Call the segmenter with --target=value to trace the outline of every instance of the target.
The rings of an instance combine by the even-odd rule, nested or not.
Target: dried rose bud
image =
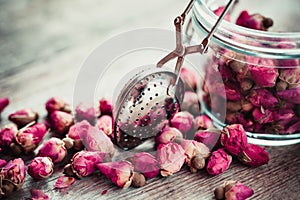
[[[102,116],[98,119],[96,123],[96,127],[97,127],[104,132],[107,136],[112,137],[113,129],[113,118],[111,116],[107,115],[104,115]]]
[[[196,117],[195,116],[194,123],[194,129],[197,130],[201,130],[205,129],[214,128],[214,126],[212,120],[206,115],[201,115]]]
[[[76,179],[72,177],[62,176],[60,176],[55,183],[55,188],[62,189],[62,188],[66,188],[70,186],[75,183]]]
[[[167,126],[165,126],[159,134],[155,136],[155,141],[157,145],[162,144],[166,144],[170,142],[172,142],[177,138],[183,138],[183,136],[181,132],[176,128]]]
[[[146,180],[144,175],[140,173],[134,172],[133,178],[132,181],[132,185],[135,187],[141,187],[145,185],[146,184]]]
[[[90,125],[88,126],[87,127],[85,123],[86,128],[85,126],[79,133],[81,140],[85,147],[88,151],[97,151],[101,152],[106,153],[108,157],[112,157],[115,151],[114,146],[110,138],[102,131],[97,128]]]
[[[239,155],[239,159],[243,164],[251,166],[260,166],[268,163],[269,159],[269,156],[267,152],[261,147],[257,145],[252,144],[248,144],[248,145],[244,151]]]
[[[126,161],[115,161],[117,162],[101,163],[97,163],[96,166],[100,171],[103,174],[108,178],[114,183],[118,186],[122,188],[127,188],[131,185],[134,172],[133,171],[134,167],[133,166],[130,162]]]
[[[67,151],[64,145],[64,143],[61,139],[52,137],[53,138],[51,138],[43,144],[42,148],[39,151],[37,155],[37,156],[44,157],[49,157],[52,159],[53,163],[58,163],[62,161],[66,156],[67,155]]]
[[[296,88],[289,89],[282,91],[278,91],[277,93],[278,97],[288,102],[296,104],[300,104],[300,87],[296,87]]]
[[[2,148],[10,146],[10,145],[13,141],[18,131],[17,126],[13,124],[9,124],[5,126],[0,130],[0,148]]]
[[[38,117],[38,114],[34,111],[31,109],[26,108],[17,111],[9,115],[9,120],[13,122],[18,125],[19,128],[23,127],[31,122],[37,121]]]
[[[269,108],[274,107],[280,104],[277,98],[269,91],[261,88],[262,89],[253,89],[250,94],[249,93],[248,99],[253,105],[259,107],[263,106],[265,108]]]
[[[201,113],[201,108],[200,104],[199,99],[196,93],[191,91],[186,91],[184,94],[184,98],[182,103],[181,104],[181,110],[183,111],[187,111],[194,115],[199,115],[200,111]]]
[[[95,164],[97,163],[101,163],[104,161],[105,157],[105,153],[100,152],[84,151],[79,151],[81,152],[77,152],[73,157],[71,161],[71,164],[73,171],[78,178],[81,178],[89,175],[93,173],[95,169]]]
[[[30,200],[50,200],[50,199],[43,191],[35,189],[31,189],[30,194],[31,192],[31,196]]]
[[[107,115],[112,116],[113,106],[112,102],[110,101],[112,100],[105,99],[101,99],[99,102],[100,111],[101,115]]]
[[[188,69],[184,67],[183,67],[181,71],[180,76],[182,79],[184,83],[186,91],[187,90],[196,91],[197,87],[197,84],[199,79],[196,74],[198,73],[196,73],[190,69]]]
[[[83,121],[75,123],[75,124],[71,126],[69,130],[67,136],[66,134],[66,138],[69,138],[73,140],[73,146],[72,146],[75,150],[79,151],[83,149],[84,147],[81,140],[80,135],[79,133],[82,132],[86,133],[88,129],[91,125],[85,120],[83,120]]]
[[[228,169],[231,163],[232,159],[232,157],[225,152],[223,148],[222,150],[221,148],[216,151],[212,152],[212,153],[208,161],[206,169],[209,174],[213,175],[217,175],[221,173],[222,173]]]
[[[69,128],[74,124],[74,119],[72,115],[68,113],[60,111],[54,111],[50,116],[51,126],[54,131],[59,134],[63,134],[67,132],[68,132]]]
[[[141,173],[147,178],[153,178],[159,174],[159,169],[158,162],[155,157],[150,154],[145,152],[141,152],[134,155],[132,163],[133,163],[135,170],[136,171]]]
[[[187,134],[189,130],[193,127],[193,117],[189,112],[183,111],[185,112],[180,112],[176,113],[172,119],[170,121],[171,125],[179,130],[184,134]]]
[[[188,166],[191,166],[191,162],[192,158],[198,155],[200,155],[205,159],[209,157],[210,153],[210,151],[206,145],[202,143],[198,142],[194,140],[188,140],[184,139],[181,141],[181,145],[185,152],[186,158],[185,160]]]
[[[4,109],[9,105],[9,99],[7,98],[0,98],[0,115]]]
[[[25,180],[26,170],[26,168],[24,162],[21,158],[17,158],[13,160],[10,160],[0,171],[0,178],[1,182],[0,187],[0,198],[3,194],[3,196],[7,196],[11,194],[12,192],[21,188]]]
[[[6,160],[0,159],[0,168],[4,167],[7,163]]]
[[[186,158],[185,152],[181,145],[180,145],[176,143],[169,143],[167,144],[163,144],[159,145],[157,152],[157,156],[160,167],[161,168],[160,173],[163,176],[169,176],[179,171],[183,165]]]
[[[273,26],[273,20],[270,18],[265,17],[259,14],[254,14],[250,15],[245,9],[244,11],[242,11],[237,19],[236,24],[241,26],[253,29],[266,31],[269,27]]]
[[[57,111],[62,111],[67,113],[71,113],[70,105],[63,100],[57,97],[53,97],[51,98],[46,102],[45,107],[48,112],[48,114],[49,116],[52,112]]]
[[[16,135],[15,140],[16,144],[21,146],[24,152],[27,153],[31,152],[36,149],[36,148],[40,143],[47,132],[47,129],[45,125],[41,123],[37,123],[37,124],[27,128],[19,130],[19,131]],[[16,152],[14,153],[19,153],[17,152]]]
[[[78,122],[85,120],[86,120],[93,125],[96,123],[97,117],[99,115],[99,111],[95,108],[94,107],[84,103],[80,103],[80,104],[76,106],[75,111],[75,118],[77,121]]]
[[[228,191],[225,191],[225,199],[228,200],[244,200],[252,196],[254,192],[252,189],[244,185],[240,182],[236,182]],[[226,187],[226,182],[225,184],[225,189]],[[231,184],[231,182],[228,183]]]
[[[263,124],[268,123],[273,121],[273,116],[271,111],[267,109],[265,109],[262,107],[260,108],[255,108],[252,113],[253,119],[257,122],[261,124]]]
[[[210,150],[215,149],[219,147],[221,147],[220,139],[221,133],[222,132],[216,129],[208,129],[210,130],[200,131],[196,132],[194,139],[194,140],[202,143],[206,145],[209,149]]]
[[[245,131],[242,125],[240,124],[231,124],[233,125],[228,125],[223,128],[221,135],[221,143],[224,147],[230,154],[238,156],[246,147],[248,145],[247,138]]]
[[[214,13],[218,16],[220,16],[222,13],[225,7],[221,6],[217,9],[213,11],[215,12]],[[226,21],[230,22],[230,17],[229,13],[227,13],[224,18]]]
[[[47,178],[53,173],[53,168],[54,166],[52,161],[51,158],[47,157],[35,157],[31,162],[28,167],[27,171],[30,176],[35,179],[39,180]]]

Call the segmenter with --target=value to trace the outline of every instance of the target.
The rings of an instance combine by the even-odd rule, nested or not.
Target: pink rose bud
[[[194,140],[202,143],[206,145],[209,149],[210,150],[215,149],[221,147],[220,139],[221,133],[219,130],[215,129],[210,129],[208,130],[200,131],[196,132],[194,139]]]
[[[194,115],[199,115],[201,111],[201,107],[200,104],[199,99],[196,93],[191,91],[186,91],[184,94],[184,98],[182,103],[181,104],[181,110],[183,111],[187,111]]]
[[[0,168],[4,167],[7,163],[6,160],[0,159]]]
[[[57,97],[53,97],[51,98],[46,102],[45,107],[48,112],[48,114],[49,116],[52,112],[57,111],[62,111],[67,113],[71,113],[70,105],[63,100]]]
[[[268,163],[269,159],[269,156],[267,152],[261,147],[257,145],[252,144],[248,144],[248,145],[244,151],[239,155],[239,160],[244,164],[250,166],[260,166]]]
[[[181,145],[180,145],[176,143],[169,143],[167,144],[163,144],[159,145],[157,152],[157,156],[160,167],[161,168],[160,173],[163,176],[169,176],[179,171],[183,165],[186,158],[185,152]]]
[[[50,199],[43,191],[35,189],[31,189],[31,196],[30,200],[50,200]]]
[[[260,108],[255,108],[252,112],[253,119],[257,122],[261,124],[265,124],[273,121],[273,116],[271,111],[267,109],[265,109],[262,107]]]
[[[96,123],[96,127],[98,127],[98,129],[104,132],[107,136],[112,137],[113,129],[113,118],[111,116],[107,115],[104,115],[102,116],[98,119]]]
[[[11,160],[0,170],[0,179],[2,183],[3,184],[0,184],[0,197],[9,195],[14,191],[20,189],[25,181],[26,169],[24,162],[21,158],[15,158],[17,159]],[[2,193],[1,192],[4,192],[4,194]]]
[[[60,111],[54,111],[50,116],[51,126],[54,131],[59,134],[63,134],[67,132],[68,132],[69,128],[74,124],[74,119],[72,115],[71,114]]]
[[[248,97],[248,100],[255,106],[259,107],[263,106],[265,108],[269,108],[274,107],[279,105],[279,100],[269,91],[265,89],[253,89],[250,93]]]
[[[197,74],[196,72],[190,69],[183,67],[181,71],[180,76],[182,79],[184,83],[186,91],[187,90],[196,91],[197,87],[197,84],[199,79],[196,74]]]
[[[0,115],[4,109],[9,105],[9,99],[7,98],[0,98]]]
[[[115,151],[114,146],[110,138],[102,131],[97,128],[90,125],[80,131],[79,134],[83,144],[88,151],[97,151],[105,153],[110,157],[112,157]]]
[[[113,106],[112,102],[110,100],[106,99],[102,99],[99,101],[100,113],[102,115],[107,115],[112,116]]]
[[[182,133],[186,135],[188,132],[193,126],[193,117],[189,112],[183,111],[184,112],[179,112],[174,115],[174,116],[170,121],[172,127],[176,128],[182,132]]]
[[[270,18],[265,17],[260,14],[254,14],[250,15],[245,9],[244,11],[242,11],[237,19],[236,24],[241,26],[253,29],[266,31],[269,27],[273,26],[273,20]]]
[[[127,188],[131,185],[134,171],[133,172],[134,168],[133,166],[130,162],[126,161],[115,161],[117,162],[101,163],[97,163],[96,166],[100,171],[103,174],[113,182],[113,183],[122,188]]]
[[[214,13],[218,16],[220,16],[223,11],[225,7],[221,6],[217,9],[213,11],[215,12]],[[226,21],[230,22],[230,15],[227,13],[224,18]]]
[[[221,173],[222,173],[228,169],[231,163],[232,159],[232,157],[225,152],[223,148],[222,150],[221,148],[216,151],[212,152],[212,153],[208,161],[206,169],[209,174],[213,175],[217,175]]]
[[[93,173],[95,169],[95,164],[97,163],[101,163],[104,161],[105,157],[105,153],[100,152],[84,151],[79,151],[81,152],[77,152],[73,157],[71,161],[71,165],[74,172],[77,177],[80,178],[87,176]]]
[[[64,139],[65,140],[67,138],[71,139],[73,143],[72,142],[72,147],[76,150],[82,150],[84,147],[81,140],[80,135],[79,133],[82,132],[86,133],[88,129],[91,125],[85,120],[83,120],[83,121],[75,123],[75,124],[71,126],[68,132],[68,133]]]
[[[53,168],[54,166],[52,161],[51,158],[47,157],[35,157],[31,162],[28,167],[27,171],[30,176],[34,179],[39,180],[47,178],[53,173]]]
[[[153,178],[159,174],[159,169],[158,162],[155,157],[150,154],[145,152],[141,152],[134,155],[133,159],[133,163],[135,171],[142,173],[146,178]]]
[[[16,135],[18,131],[17,126],[13,124],[9,124],[5,126],[0,130],[0,148],[8,147],[13,142]]]
[[[291,103],[298,104],[300,104],[300,87],[296,87],[296,88],[289,89],[281,91],[278,91],[277,94],[279,98]]]
[[[250,188],[244,185],[240,182],[238,182],[234,184],[229,190],[225,192],[225,199],[228,200],[244,200],[250,197],[254,194],[254,191]],[[225,184],[225,189],[226,187],[226,182]]]
[[[210,151],[206,145],[200,142],[198,142],[194,140],[188,140],[184,139],[181,141],[181,145],[185,152],[186,158],[185,160],[188,166],[191,166],[191,160],[196,156],[200,155],[205,159],[209,157],[210,153]]]
[[[197,130],[201,130],[205,129],[214,128],[214,126],[212,120],[206,115],[201,115],[196,117],[195,116],[194,123],[194,129]]]
[[[39,151],[37,156],[44,157],[49,157],[52,159],[53,163],[58,163],[62,161],[66,156],[67,155],[67,151],[62,140],[58,138],[53,137],[51,138],[43,144],[42,148]]]
[[[60,189],[66,188],[70,186],[75,183],[76,179],[72,177],[62,176],[60,176],[55,183],[55,188]]]
[[[75,109],[75,117],[78,123],[80,121],[87,120],[90,124],[94,125],[97,119],[98,114],[99,116],[99,111],[95,108],[94,107],[84,103],[80,103]]]
[[[38,114],[34,111],[31,109],[30,109],[24,108],[26,109],[19,110],[9,115],[9,120],[13,122],[18,125],[19,129],[20,128],[30,123],[31,122],[37,121],[38,117]]]
[[[173,127],[165,126],[159,134],[155,137],[155,141],[157,145],[162,144],[166,144],[172,142],[177,138],[183,138],[183,136],[181,132],[178,129]]]
[[[245,131],[242,125],[240,124],[231,124],[233,125],[228,125],[223,128],[221,135],[221,143],[223,146],[230,154],[238,156],[246,147],[248,145],[247,138]]]

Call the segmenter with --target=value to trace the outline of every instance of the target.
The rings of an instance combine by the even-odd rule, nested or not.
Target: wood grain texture
[[[172,28],[172,18],[181,12],[185,2],[177,0],[151,1],[140,0],[120,1],[75,0],[71,1],[65,0],[25,0],[21,1],[15,0],[0,1],[0,77],[1,97],[8,96],[12,103],[6,108],[2,114],[1,126],[8,123],[7,118],[8,114],[20,108],[29,107],[39,112],[43,118],[46,114],[44,104],[51,96],[59,96],[71,102],[76,78],[82,62],[91,50],[100,42],[111,35],[138,27],[150,26]],[[213,199],[213,191],[215,187],[222,185],[224,181],[232,179],[238,180],[253,188],[255,193],[251,199],[297,199],[300,195],[300,155],[300,144],[283,147],[266,148],[270,155],[270,161],[268,165],[255,168],[246,167],[235,161],[225,173],[214,177],[208,175],[204,170],[192,175],[186,167],[173,176],[166,178],[155,178],[148,181],[146,186],[139,188],[120,189],[98,172],[88,177],[76,181],[70,188],[60,190],[54,189],[54,184],[58,176],[62,175],[62,169],[68,160],[56,166],[54,174],[46,180],[35,181],[27,175],[24,186],[7,199],[23,199],[30,196],[30,189],[41,189],[52,199],[62,199],[66,200],[81,199]],[[28,163],[33,158],[34,154],[21,157]],[[0,158],[11,159],[11,156],[0,154]],[[106,195],[101,193],[107,191]]]

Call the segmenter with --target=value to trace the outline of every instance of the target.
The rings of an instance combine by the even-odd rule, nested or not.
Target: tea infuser
[[[176,30],[176,49],[157,62],[157,66],[142,70],[127,81],[125,85],[119,94],[116,102],[113,114],[114,118],[114,139],[116,144],[121,148],[125,150],[131,149],[143,143],[145,140],[154,136],[160,132],[167,120],[168,120],[178,111],[183,100],[184,90],[184,84],[180,77],[180,73],[185,56],[194,53],[206,53],[210,39],[215,32],[220,23],[234,2],[234,0],[230,0],[219,17],[212,29],[199,45],[184,47],[182,40],[182,33],[181,33],[185,18],[193,6],[194,0],[191,0],[187,7],[181,15],[175,18],[174,23]],[[174,72],[170,71],[166,68],[162,68],[166,63],[175,58],[177,58]]]

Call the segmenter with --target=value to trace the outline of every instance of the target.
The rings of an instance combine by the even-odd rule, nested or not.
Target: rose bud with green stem
[[[38,120],[38,113],[34,111],[31,109],[26,108],[24,109],[23,109],[16,111],[13,113],[9,115],[9,120],[15,123],[20,128],[21,128],[28,124],[32,122],[34,122]]]
[[[67,103],[62,99],[58,97],[53,97],[51,98],[46,102],[45,107],[48,112],[49,117],[54,111],[62,111],[67,113],[71,113],[70,105]]]
[[[66,156],[67,154],[67,150],[65,147],[64,143],[61,139],[53,137],[52,137],[43,144],[38,153],[37,156],[44,157],[49,157],[52,159],[53,163],[58,163],[62,161]]]
[[[28,173],[33,179],[40,180],[48,178],[53,173],[53,169],[54,165],[50,157],[36,157],[29,163],[27,171]]]

